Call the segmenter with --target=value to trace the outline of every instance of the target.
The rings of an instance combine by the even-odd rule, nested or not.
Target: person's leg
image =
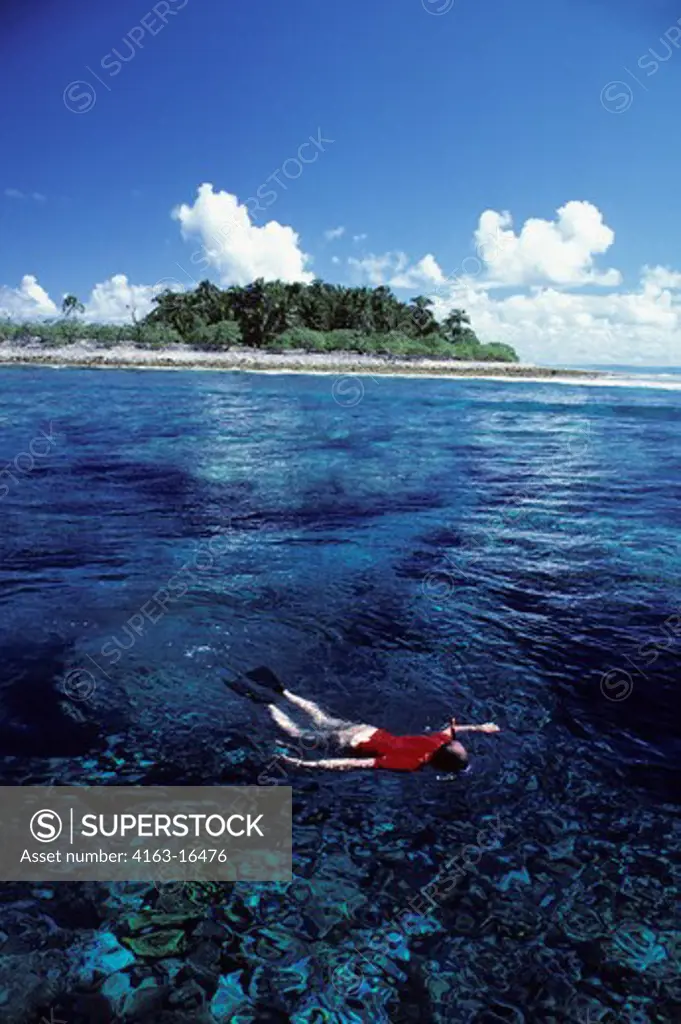
[[[362,743],[366,743],[377,731],[377,727],[366,724],[353,724],[341,729],[337,729],[336,735],[339,746],[343,749],[352,749]]]
[[[307,713],[315,724],[319,727],[325,730],[338,730],[349,727],[352,723],[330,716],[319,707],[315,702],[301,697],[285,689],[282,694],[286,699]]]
[[[305,735],[303,730],[284,712],[273,703],[268,706],[268,711],[277,725],[290,736],[294,738],[300,738]]]
[[[310,716],[315,724],[338,751],[351,750],[359,744],[368,741],[378,729],[374,726],[364,723],[353,723],[346,720],[332,718],[328,715],[312,701],[302,698],[288,690],[283,690],[283,696]],[[290,723],[294,728],[298,729],[298,735],[305,734],[293,724],[286,714],[272,705],[269,710],[275,720],[279,723],[280,718]]]

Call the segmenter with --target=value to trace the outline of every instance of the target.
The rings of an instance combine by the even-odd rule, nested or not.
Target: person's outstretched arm
[[[310,768],[317,768],[327,770],[339,770],[368,769],[376,767],[376,758],[343,758],[323,759],[315,761],[308,761],[297,758],[281,755],[281,760],[297,767]]]
[[[455,723],[455,720],[452,720],[452,730],[455,735],[462,732],[471,732],[494,733],[500,732],[499,726],[490,722],[478,725],[474,724],[470,725],[460,725]]]

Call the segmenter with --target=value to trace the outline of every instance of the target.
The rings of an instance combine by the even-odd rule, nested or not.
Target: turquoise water
[[[187,917],[183,975],[167,960],[138,960],[123,972],[183,991],[192,980],[214,1020],[371,1021],[673,1021],[679,1015],[678,942],[674,919],[678,880],[680,764],[678,657],[681,646],[681,391],[478,381],[357,379],[198,372],[51,370],[0,370],[1,555],[0,562],[3,781],[250,783],[270,772],[279,739],[260,709],[224,689],[220,671],[269,664],[296,690],[337,714],[405,733],[440,727],[448,719],[499,722],[500,736],[471,738],[472,770],[458,779],[378,773],[293,775],[295,885],[227,886],[200,906],[210,937]],[[21,903],[22,927],[40,936],[45,917],[79,944],[121,939],[126,909],[153,905],[160,895],[69,886],[45,898],[5,885],[0,929],[12,936]],[[67,944],[53,1001],[69,1024],[95,1018]],[[164,593],[172,595],[158,621],[136,630],[141,609]],[[185,1020],[167,992],[148,1020]],[[83,722],[63,713],[63,679],[70,682]],[[208,942],[213,966],[197,972],[192,959]]]

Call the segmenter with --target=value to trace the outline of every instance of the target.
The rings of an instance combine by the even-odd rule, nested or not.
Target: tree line
[[[166,290],[154,298],[154,309],[141,320],[131,309],[131,325],[123,327],[88,324],[79,319],[85,308],[75,295],[67,295],[62,302],[63,317],[59,321],[41,325],[0,324],[0,338],[16,340],[32,330],[45,344],[62,344],[84,339],[110,345],[129,341],[144,347],[160,348],[182,343],[198,349],[217,351],[239,346],[273,351],[302,350],[314,352],[346,351],[394,356],[517,361],[515,350],[506,344],[480,342],[464,309],[452,309],[441,322],[435,318],[432,299],[419,295],[407,302],[400,301],[388,287],[350,287],[316,280],[310,284],[257,280],[245,286],[233,286],[222,289],[206,279],[190,292]]]

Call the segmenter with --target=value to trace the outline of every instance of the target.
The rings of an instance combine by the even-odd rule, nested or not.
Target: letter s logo
[[[60,836],[63,826],[60,816],[54,811],[48,809],[44,809],[35,813],[31,819],[30,824],[30,829],[31,833],[36,840],[40,842],[51,842],[55,840]]]
[[[605,110],[611,113],[620,114],[624,113],[632,106],[634,99],[633,91],[630,85],[621,81],[613,81],[604,86],[601,92],[601,103]]]
[[[76,80],[68,85],[65,89],[63,95],[63,100],[64,104],[69,111],[80,114],[89,112],[94,107],[97,98],[95,89],[89,82],[81,80]]]

